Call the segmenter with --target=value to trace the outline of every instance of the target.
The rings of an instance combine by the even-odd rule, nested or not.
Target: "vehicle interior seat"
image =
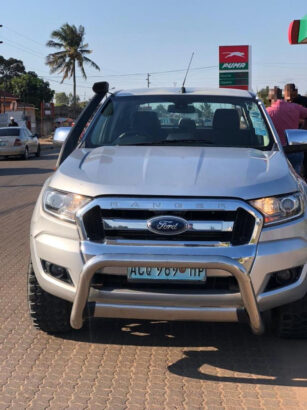
[[[149,111],[137,111],[133,114],[132,121],[132,129],[142,136],[150,136],[154,138],[158,138],[161,137],[161,125],[157,115],[157,113]]]
[[[179,129],[183,132],[193,132],[196,128],[196,124],[194,120],[187,118],[181,118],[178,123],[178,125]]]
[[[196,125],[195,121],[191,119],[187,118],[181,118],[178,122],[178,129],[168,135],[167,140],[193,139],[195,137]]]
[[[213,120],[213,131],[214,141],[217,145],[226,146],[259,146],[263,145],[263,139],[261,136],[257,137],[254,128],[240,129],[240,119],[238,111],[235,109],[216,109]]]
[[[240,145],[239,141],[240,137],[239,135],[240,127],[240,123],[239,114],[236,109],[216,109],[213,120],[213,124],[214,142],[218,145],[226,146],[233,145]]]

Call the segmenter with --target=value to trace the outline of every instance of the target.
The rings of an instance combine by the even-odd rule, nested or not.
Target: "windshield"
[[[0,128],[0,136],[19,136],[19,132],[20,132],[19,128]]]
[[[244,147],[250,147],[265,150],[271,149],[274,142],[263,116],[255,100],[245,98],[200,96],[180,94],[181,95],[161,96],[154,95],[123,97],[112,97],[98,114],[86,133],[84,140],[84,146],[88,148],[102,146],[127,145],[172,145],[185,146]]]

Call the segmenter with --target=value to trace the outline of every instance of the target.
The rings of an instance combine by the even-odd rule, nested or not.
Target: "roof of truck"
[[[216,96],[239,97],[250,98],[254,98],[255,94],[249,91],[225,88],[207,89],[209,88],[194,88],[186,87],[185,91],[185,95],[193,95]],[[114,93],[117,96],[129,96],[152,95],[175,95],[182,94],[181,88],[177,88],[173,87],[167,88],[149,88],[135,89],[121,90]]]

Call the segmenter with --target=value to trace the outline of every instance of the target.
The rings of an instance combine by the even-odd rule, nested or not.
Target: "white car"
[[[36,134],[33,135],[26,127],[4,127],[0,129],[0,156],[22,156],[26,161],[32,153],[37,157],[41,156],[40,155],[40,145]]]

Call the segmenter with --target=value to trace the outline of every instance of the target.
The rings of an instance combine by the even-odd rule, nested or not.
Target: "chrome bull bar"
[[[256,334],[262,334],[264,331],[264,325],[258,307],[257,302],[249,273],[246,270],[239,262],[228,257],[220,256],[192,256],[188,259],[187,256],[181,257],[180,255],[172,256],[170,261],[170,255],[154,255],[108,254],[102,254],[92,258],[85,264],[81,273],[73,303],[70,320],[71,326],[76,329],[80,329],[83,324],[83,313],[88,299],[91,281],[94,274],[100,269],[106,267],[139,267],[143,266],[154,267],[196,268],[218,269],[227,271],[235,277],[238,283],[241,294],[243,305],[248,315],[252,331]]]

